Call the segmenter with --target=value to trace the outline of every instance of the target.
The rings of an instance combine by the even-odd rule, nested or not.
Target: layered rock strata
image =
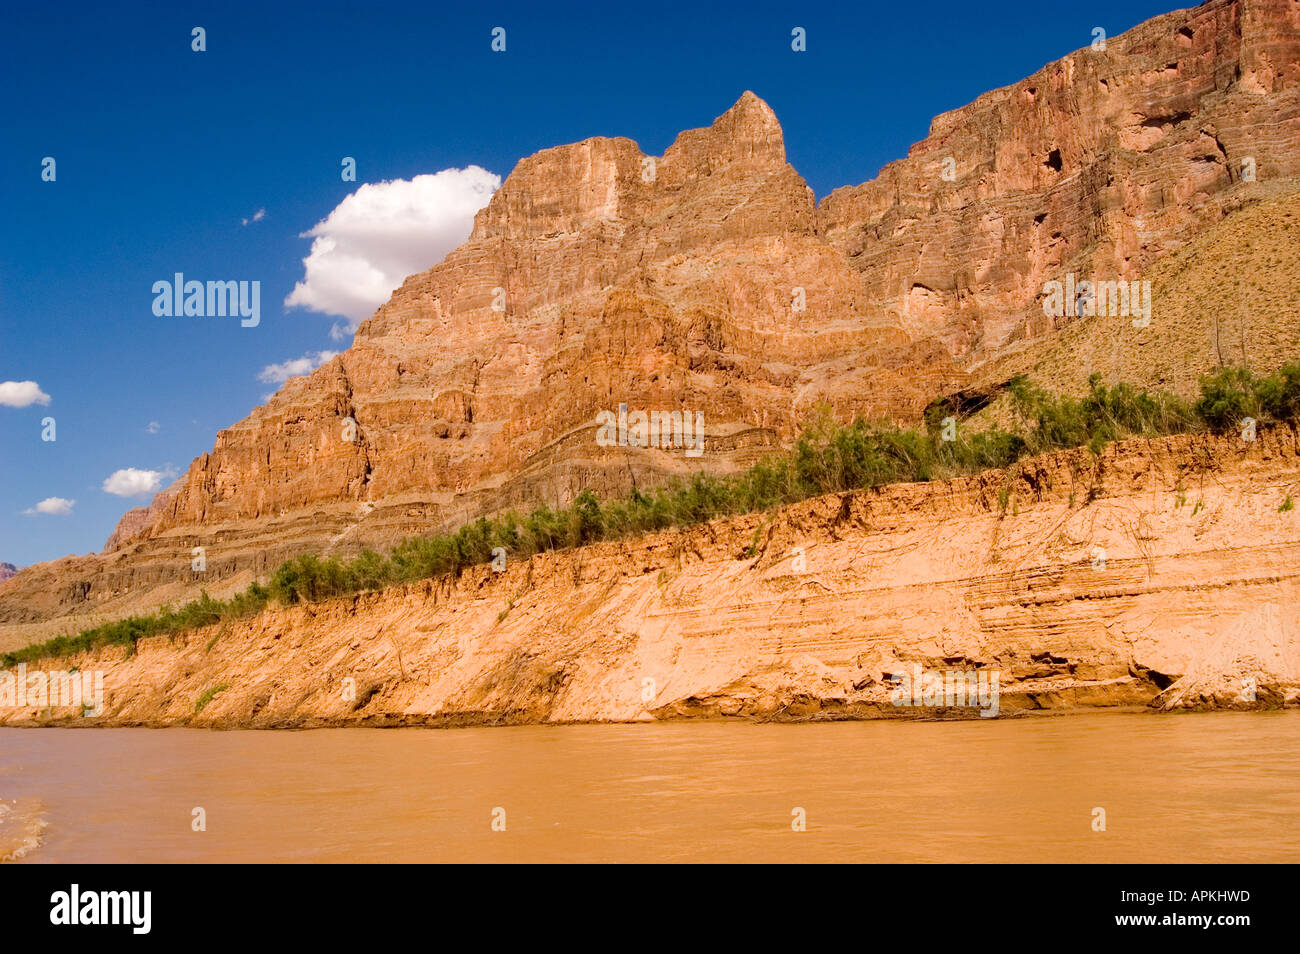
[[[259,726],[496,724],[730,717],[786,721],[819,718],[978,718],[1087,707],[1276,708],[1300,704],[1300,514],[1284,506],[1288,489],[1300,485],[1300,430],[1284,426],[1261,432],[1255,442],[1203,436],[1123,442],[1095,458],[1085,451],[1058,453],[970,478],[830,496],[756,516],[509,563],[503,573],[484,567],[447,579],[308,606],[274,609],[250,619],[141,643],[134,656],[110,649],[42,663],[42,669],[104,672],[107,693],[102,713],[35,706],[0,711],[6,724]],[[895,679],[914,673],[997,682],[996,707],[943,697],[895,706]]]

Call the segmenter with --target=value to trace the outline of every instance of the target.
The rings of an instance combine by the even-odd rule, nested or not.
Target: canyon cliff
[[[781,127],[768,105],[748,91],[708,127],[682,132],[662,156],[647,156],[628,138],[595,138],[523,158],[477,218],[470,238],[438,265],[409,278],[358,331],[352,346],[307,377],[294,378],[244,420],[224,430],[173,487],[124,519],[102,554],[41,564],[0,585],[0,649],[199,592],[230,593],[300,552],[348,555],[506,508],[568,502],[583,489],[612,494],[698,470],[733,471],[784,445],[824,407],[840,421],[859,416],[914,420],[933,397],[974,387],[995,389],[1010,373],[1062,363],[1055,345],[1083,327],[1046,320],[1037,302],[1044,282],[1069,273],[1136,279],[1263,201],[1290,203],[1300,165],[1300,11],[1287,0],[1215,0],[1159,17],[934,119],[929,136],[867,184],[837,190],[820,202],[787,161]],[[695,461],[678,449],[598,446],[595,414],[619,407],[704,413],[708,451]],[[1185,328],[1157,317],[1134,347],[1185,337]],[[1212,358],[1208,349],[1169,380],[1185,390]],[[1296,338],[1292,314],[1266,315],[1284,344]],[[1094,354],[1072,371],[1113,368]],[[193,548],[204,547],[206,570],[191,570]],[[1158,293],[1178,289],[1173,274]]]

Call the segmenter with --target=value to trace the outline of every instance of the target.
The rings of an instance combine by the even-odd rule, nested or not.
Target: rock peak
[[[750,90],[745,90],[733,105],[720,117],[719,121],[726,117],[736,115],[751,115],[764,118],[763,120],[779,131],[779,123],[774,112],[767,102]]]
[[[734,142],[747,145],[753,153],[769,155],[781,162],[785,161],[784,141],[782,128],[774,112],[766,102],[751,91],[746,90],[732,107],[714,121],[713,129],[725,135]]]
[[[706,165],[710,170],[738,161],[780,166],[786,164],[783,132],[775,113],[767,103],[751,91],[746,90],[732,107],[716,118],[709,128],[689,130],[680,134],[665,155],[665,160],[672,158],[683,160],[690,166]]]

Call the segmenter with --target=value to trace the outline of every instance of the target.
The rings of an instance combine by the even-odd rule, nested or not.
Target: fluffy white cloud
[[[300,307],[349,319],[344,332],[350,332],[386,300],[407,276],[423,271],[436,264],[470,235],[474,214],[487,203],[501,183],[501,177],[475,165],[464,169],[447,169],[437,173],[361,186],[304,236],[314,238],[309,255],[304,259],[305,275],[285,300],[286,307]]]
[[[160,426],[158,422],[154,421],[150,421],[145,430],[150,434],[156,434],[160,432]]]
[[[102,488],[107,493],[125,497],[150,495],[155,493],[160,489],[163,480],[173,476],[170,472],[125,468],[116,471],[103,481]]]
[[[0,383],[0,405],[18,408],[26,407],[35,403],[47,406],[51,400],[50,396],[42,391],[36,381],[6,381]]]
[[[262,207],[250,217],[241,218],[241,225],[245,227],[252,223],[261,221],[266,215],[266,210]]]
[[[337,355],[336,351],[323,350],[313,355],[309,353],[299,358],[287,360],[281,363],[268,365],[262,369],[258,376],[259,381],[269,383],[282,384],[290,377],[308,374]]]
[[[23,513],[30,514],[66,515],[71,513],[75,504],[75,500],[56,497],[51,497],[38,502],[34,507],[26,509]]]

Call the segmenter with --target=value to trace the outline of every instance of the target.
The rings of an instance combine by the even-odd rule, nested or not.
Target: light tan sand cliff
[[[268,610],[255,618],[141,643],[136,655],[108,649],[41,666],[105,671],[106,703],[98,718],[67,709],[0,710],[8,724],[169,725],[272,727],[324,725],[448,725],[659,719],[701,716],[765,719],[980,717],[976,707],[895,706],[889,674],[973,669],[999,675],[1000,717],[1028,710],[1112,706],[1269,708],[1300,703],[1300,512],[1281,508],[1300,491],[1300,430],[1278,426],[1249,443],[1236,436],[1184,436],[1111,445],[1098,459],[1085,450],[1054,454],[975,477],[828,496],[763,515],[727,519],[696,528],[533,557],[497,573],[485,565],[462,576],[313,605]]]

